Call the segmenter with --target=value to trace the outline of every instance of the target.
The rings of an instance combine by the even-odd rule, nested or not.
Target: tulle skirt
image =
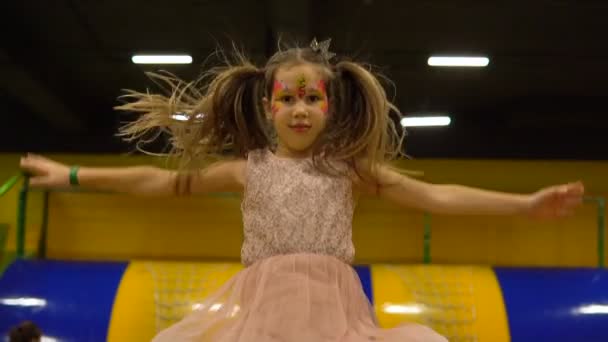
[[[275,342],[361,342],[365,341],[442,342],[447,340],[429,328],[414,323],[390,329],[383,329],[378,326],[371,306],[364,293],[358,276],[351,266],[333,257],[313,254],[291,254],[271,257],[257,262],[241,271],[181,321],[161,332],[154,338],[153,342],[170,341]]]

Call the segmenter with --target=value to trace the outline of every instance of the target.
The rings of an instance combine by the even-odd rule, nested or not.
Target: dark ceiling
[[[134,53],[190,53],[194,58],[193,65],[161,67],[187,80],[199,76],[202,60],[220,44],[224,46],[233,40],[258,62],[272,53],[278,37],[307,43],[312,37],[333,38],[332,50],[376,65],[395,82],[397,90],[395,101],[405,114],[421,111],[451,113],[452,125],[445,128],[411,128],[407,142],[407,153],[420,158],[608,159],[606,102],[608,97],[608,1],[473,1],[453,0],[383,1],[377,0],[299,1],[194,0],[182,1],[135,0],[107,1],[81,0],[13,0],[2,3],[2,44],[0,48],[2,119],[4,129],[0,137],[0,152],[75,152],[98,153],[130,151],[131,147],[113,136],[123,117],[112,110],[123,87],[143,90],[151,85],[142,72],[159,68],[135,65],[129,60]],[[482,69],[437,69],[425,65],[430,54],[485,54],[491,59],[489,67]]]

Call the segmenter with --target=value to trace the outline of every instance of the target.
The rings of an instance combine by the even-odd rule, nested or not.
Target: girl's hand
[[[584,192],[584,187],[581,181],[578,182],[548,187],[540,190],[530,195],[528,214],[532,217],[542,219],[560,218],[572,215],[574,209],[582,203]]]
[[[54,188],[69,187],[69,168],[68,166],[38,155],[29,153],[20,159],[20,166],[22,170],[30,174],[31,174],[30,183],[31,187],[48,188]]]

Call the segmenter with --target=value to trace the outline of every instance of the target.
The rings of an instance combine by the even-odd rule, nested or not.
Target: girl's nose
[[[297,118],[307,117],[308,115],[308,113],[304,105],[302,104],[297,104],[294,109],[293,112],[293,116]]]

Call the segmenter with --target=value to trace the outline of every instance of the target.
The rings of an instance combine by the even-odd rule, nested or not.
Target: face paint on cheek
[[[298,97],[302,98],[305,96],[306,90],[306,79],[304,76],[300,76],[297,80],[297,93]]]
[[[273,99],[271,107],[272,118],[274,119],[275,116],[277,112],[281,109],[282,105],[281,101],[277,101],[283,94],[284,92],[288,91],[288,89],[286,85],[283,81],[279,81],[275,80],[273,85],[272,98]]]
[[[320,80],[317,84],[317,88],[323,98],[321,102],[321,109],[325,115],[326,114],[328,113],[329,100],[328,99],[325,82],[324,80]]]
[[[274,102],[271,107],[271,111],[273,119],[278,111],[279,111],[281,107],[281,103],[279,102]]]
[[[328,113],[328,102],[327,100],[323,100],[321,105],[321,109],[323,113],[323,114],[327,115]]]

